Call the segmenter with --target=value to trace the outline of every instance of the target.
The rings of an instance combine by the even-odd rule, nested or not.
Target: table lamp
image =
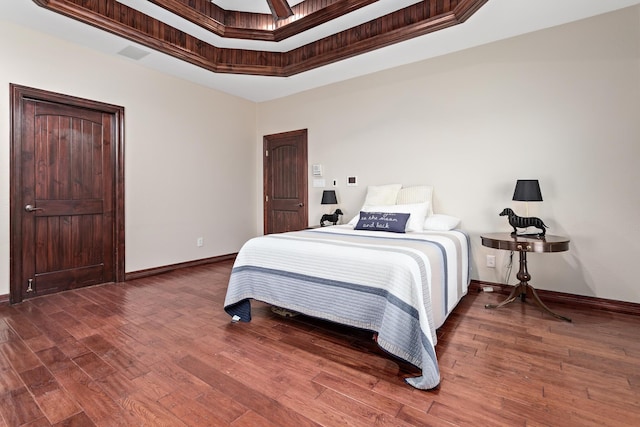
[[[528,216],[528,201],[542,201],[542,197],[538,180],[517,180],[516,186],[513,197],[513,201],[523,201],[527,203],[526,213],[527,217],[521,217],[515,214],[513,210],[509,208],[505,208],[499,215],[508,217],[509,223],[513,228],[512,237],[518,234],[523,235],[536,235],[540,237],[545,236],[547,226],[540,218]],[[541,231],[535,234],[527,233],[518,233],[518,228],[527,228],[534,227]]]
[[[321,205],[334,205],[338,204],[335,190],[324,190],[321,201]],[[323,214],[320,221],[320,225],[323,226],[325,221],[331,222],[335,225],[339,220],[339,216],[343,214],[340,209],[336,209],[336,211],[332,214]]]

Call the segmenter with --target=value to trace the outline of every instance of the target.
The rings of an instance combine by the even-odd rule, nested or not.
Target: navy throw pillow
[[[357,230],[385,231],[399,233],[405,233],[406,224],[410,216],[408,213],[394,213],[372,212],[367,212],[361,211],[360,214],[359,220],[355,227],[356,231]]]

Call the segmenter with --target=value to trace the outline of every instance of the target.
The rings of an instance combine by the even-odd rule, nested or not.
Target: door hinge
[[[268,150],[265,150],[265,157],[268,157],[269,155],[269,154]]]
[[[269,197],[267,194],[265,197],[265,201],[268,202],[269,201]]]
[[[27,293],[33,292],[34,291],[33,286],[33,280],[34,279],[30,278],[28,280],[28,286],[26,290]]]

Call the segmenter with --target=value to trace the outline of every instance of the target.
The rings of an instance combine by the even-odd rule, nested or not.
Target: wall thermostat
[[[312,175],[316,177],[320,177],[323,175],[322,166],[321,164],[313,164],[312,167]]]
[[[347,179],[347,186],[357,186],[357,177],[355,176],[348,176]]]

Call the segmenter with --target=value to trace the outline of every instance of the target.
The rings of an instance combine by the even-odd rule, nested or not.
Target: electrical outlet
[[[196,243],[197,247],[202,247],[204,243],[204,241],[203,237],[198,237]]]
[[[496,262],[495,255],[487,255],[486,258],[486,266],[489,268],[495,268],[496,266]]]

